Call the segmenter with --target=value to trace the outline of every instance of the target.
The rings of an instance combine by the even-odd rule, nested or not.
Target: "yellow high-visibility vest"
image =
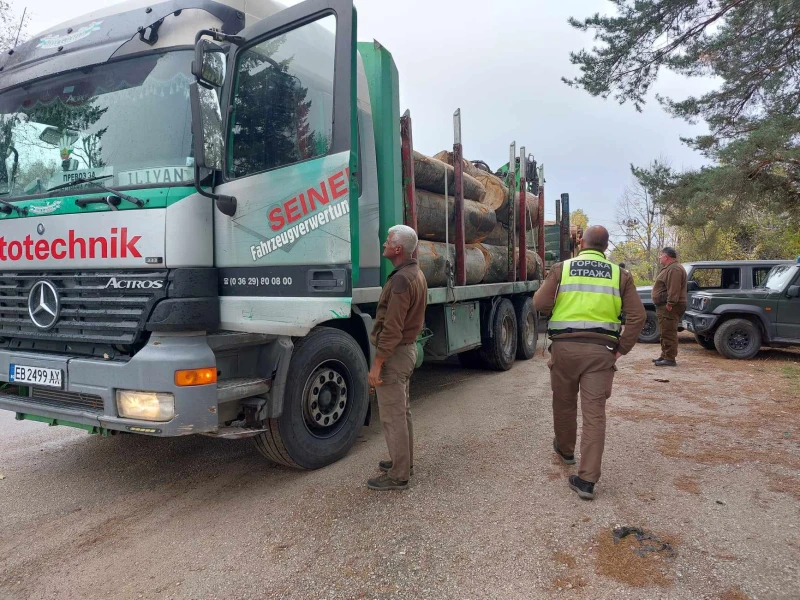
[[[582,250],[578,257],[564,261],[562,273],[554,308],[548,326],[548,334],[588,332],[605,334],[618,339],[621,329],[620,315],[622,307],[620,288],[620,267],[610,262],[599,250]]]

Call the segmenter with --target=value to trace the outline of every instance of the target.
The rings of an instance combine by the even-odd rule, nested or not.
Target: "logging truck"
[[[309,0],[287,8],[269,0],[130,0],[61,24],[2,54],[0,73],[0,407],[25,420],[76,427],[105,436],[124,432],[161,437],[200,434],[228,438],[252,437],[261,453],[277,463],[312,470],[344,457],[371,416],[367,372],[374,351],[368,340],[379,294],[392,266],[381,255],[381,243],[392,224],[407,223],[420,233],[419,262],[430,283],[425,329],[418,340],[420,360],[439,360],[456,355],[467,365],[502,370],[534,355],[538,331],[530,297],[542,278],[542,196],[530,158],[511,145],[508,164],[497,172],[463,158],[459,114],[454,120],[454,150],[432,158],[414,151],[410,114],[399,111],[399,76],[390,52],[376,42],[356,43],[356,12],[350,0]]]

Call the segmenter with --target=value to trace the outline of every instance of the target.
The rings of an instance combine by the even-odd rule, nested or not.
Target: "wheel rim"
[[[531,311],[527,316],[525,320],[525,325],[524,338],[526,343],[528,347],[533,347],[535,344],[535,319],[534,315]]]
[[[641,335],[646,336],[650,336],[654,335],[657,327],[657,320],[649,315],[648,315],[644,326],[641,332]]]
[[[502,320],[501,335],[501,345],[504,355],[509,356],[514,350],[514,323],[512,318],[508,315]]]
[[[344,422],[352,404],[349,398],[349,391],[352,387],[349,370],[339,361],[326,361],[318,366],[307,380],[303,394],[303,416],[306,427],[311,434],[320,438],[327,438],[338,432]]]
[[[737,328],[730,333],[728,340],[728,347],[734,351],[741,352],[748,349],[752,342],[749,332],[741,328]]]

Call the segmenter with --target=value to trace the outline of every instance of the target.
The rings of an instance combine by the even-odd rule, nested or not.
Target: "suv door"
[[[227,121],[224,181],[214,191],[237,198],[237,211],[231,218],[215,210],[215,259],[220,272],[221,324],[228,329],[304,335],[317,323],[350,315],[354,263],[358,266],[358,205],[357,162],[355,76],[355,14],[351,0],[309,0],[281,11],[239,32],[244,41],[229,54],[222,112]]]
[[[790,298],[784,293],[778,302],[777,331],[777,336],[781,338],[791,339],[800,341],[800,298]],[[798,273],[794,280],[790,285],[800,285],[800,268],[796,268]]]

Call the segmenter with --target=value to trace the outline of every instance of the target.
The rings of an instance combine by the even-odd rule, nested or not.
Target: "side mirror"
[[[695,281],[689,281],[687,284],[687,290],[690,292],[698,291],[700,288],[697,282]]]
[[[195,82],[190,85],[190,99],[195,129],[194,134],[194,161],[196,167],[214,170],[221,170],[223,161],[223,128],[221,111],[217,94],[215,90]]]
[[[202,86],[218,88],[223,85],[225,73],[224,68],[224,55],[219,47],[208,40],[200,39],[195,47],[195,57],[191,66],[191,72]]]
[[[787,292],[787,296],[790,298],[795,298],[800,297],[800,285],[793,285],[788,288]]]

